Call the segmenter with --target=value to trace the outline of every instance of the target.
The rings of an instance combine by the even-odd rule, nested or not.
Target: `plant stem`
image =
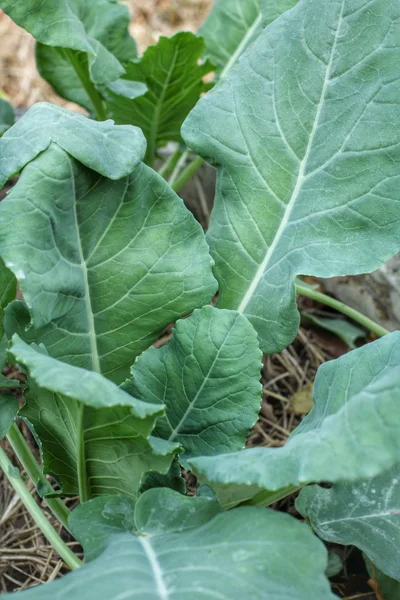
[[[77,436],[78,443],[77,460],[77,472],[80,501],[83,503],[91,499],[91,493],[87,475],[85,446],[84,433],[84,417],[85,407],[82,403],[79,410]]]
[[[178,147],[168,158],[164,163],[160,169],[159,174],[166,179],[168,178],[173,171],[182,153],[180,148]]]
[[[43,495],[47,493],[54,493],[52,486],[43,473],[41,468],[35,458],[24,437],[15,422],[7,435],[8,440],[24,469],[37,489],[40,487],[39,495]],[[61,499],[57,498],[44,498],[50,510],[63,526],[68,530],[68,518],[70,511]]]
[[[178,177],[170,183],[173,190],[177,193],[181,190],[184,185],[188,182],[203,164],[205,161],[198,155],[183,171]]]
[[[100,95],[90,79],[87,70],[81,63],[76,53],[70,49],[63,49],[62,52],[74,69],[81,83],[88,95],[93,106],[97,121],[103,121],[107,119],[107,115],[104,106],[103,101]]]
[[[0,467],[31,516],[44,535],[51,544],[55,550],[69,567],[73,570],[82,566],[82,562],[65,543],[45,516],[25,485],[19,473],[19,471],[11,462],[2,448],[0,448]]]
[[[389,331],[376,323],[358,311],[343,303],[327,295],[305,286],[300,285],[296,285],[296,289],[297,293],[333,308],[357,322],[362,326],[374,333],[379,337],[381,337],[389,333]]]

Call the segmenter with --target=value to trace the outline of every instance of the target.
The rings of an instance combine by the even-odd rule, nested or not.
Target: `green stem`
[[[72,570],[77,569],[82,566],[82,562],[65,543],[43,513],[25,485],[19,473],[19,471],[11,462],[2,448],[0,448],[0,466],[10,483],[35,522],[54,549]]]
[[[339,301],[327,295],[305,286],[300,285],[296,285],[296,289],[297,293],[333,308],[357,322],[362,326],[374,333],[379,337],[381,337],[389,333],[389,331],[376,323],[358,311]]]
[[[197,156],[183,171],[174,181],[170,182],[172,188],[177,194],[181,190],[186,183],[193,177],[198,170],[205,162],[200,156]]]
[[[63,49],[63,53],[65,57],[70,63],[74,69],[81,83],[88,95],[93,106],[96,117],[98,121],[103,121],[107,119],[107,115],[104,106],[103,101],[100,95],[90,79],[87,69],[83,66],[75,52],[70,49]]]
[[[20,462],[37,489],[40,487],[40,495],[55,493],[52,486],[43,473],[40,466],[36,460],[24,437],[15,422],[8,432],[7,438]],[[57,498],[44,498],[50,510],[63,526],[68,530],[68,518],[70,511],[61,499]]]
[[[163,178],[167,179],[173,171],[177,164],[181,156],[182,152],[179,146],[168,158],[164,163],[160,169],[159,173]]]
[[[85,442],[84,437],[84,415],[85,407],[82,403],[79,410],[77,437],[78,442],[77,455],[77,473],[80,501],[83,503],[91,499],[91,493],[87,475],[86,462]]]

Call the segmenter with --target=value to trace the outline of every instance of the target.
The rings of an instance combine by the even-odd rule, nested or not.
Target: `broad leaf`
[[[73,495],[79,493],[78,470],[84,464],[91,495],[123,493],[136,496],[147,473],[155,469],[166,474],[178,447],[155,438],[147,439],[157,416],[163,413],[164,407],[142,402],[131,396],[97,373],[62,363],[27,345],[14,335],[11,350],[15,359],[29,369],[29,390],[25,395],[25,405],[19,414],[31,424],[40,440],[45,472],[54,475],[60,483],[64,494]]]
[[[216,66],[226,74],[246,49],[262,32],[262,28],[274,20],[284,12],[294,6],[298,0],[215,0],[214,5],[208,17],[199,30],[199,34],[204,38],[206,46],[206,54]]]
[[[294,339],[298,329],[299,317],[295,302],[295,278],[299,274],[327,277],[368,272],[377,268],[400,249],[400,230],[398,216],[400,154],[397,131],[393,124],[399,120],[400,73],[399,69],[400,1],[372,0],[368,3],[357,0],[301,0],[295,7],[270,24],[245,53],[235,68],[210,92],[200,100],[183,125],[183,136],[188,146],[217,165],[218,177],[215,206],[211,220],[208,238],[216,263],[215,272],[220,285],[219,307],[236,309],[248,317],[259,333],[262,350],[268,353],[279,351]]]
[[[124,49],[126,45],[126,33],[120,31],[120,20],[123,13],[124,28],[126,24],[126,11],[111,0],[98,0],[94,3],[89,0],[26,0],[22,3],[18,0],[1,0],[1,8],[7,14],[19,25],[32,34],[37,41],[47,46],[82,52],[87,55],[90,77],[94,83],[101,84],[116,80],[125,71],[115,56],[98,40],[105,41],[113,30],[117,26],[117,39],[107,42],[113,52],[121,44]]]
[[[70,6],[82,22],[86,32],[91,38],[99,42],[123,64],[137,56],[135,41],[129,36],[128,27],[130,19],[128,8],[112,0],[98,0],[94,2],[90,0],[69,0]],[[42,77],[48,81],[61,96],[77,103],[91,110],[92,106],[90,98],[69,59],[65,55],[63,48],[56,48],[52,45],[38,43],[36,47],[36,60],[38,69]],[[88,68],[88,56],[80,53],[77,59],[86,72]],[[121,69],[118,74],[122,74]]]
[[[261,398],[261,385],[259,381],[262,364],[256,333],[247,319],[233,311],[225,311],[208,306],[197,311],[189,318],[178,322],[171,342],[160,349],[151,348],[139,357],[131,370],[133,378],[133,392],[137,397],[152,403],[166,404],[166,414],[156,422],[155,434],[166,440],[179,442],[185,450],[185,459],[195,456],[212,455],[242,449],[251,428],[257,420]]]
[[[18,403],[15,397],[11,394],[6,393],[0,394],[0,440],[2,440],[7,434],[10,428],[13,423],[18,411]],[[0,386],[1,388],[1,381]]]
[[[337,318],[328,318],[320,317],[310,313],[304,312],[301,314],[308,320],[325,330],[334,333],[352,349],[354,349],[356,340],[362,337],[366,337],[366,331],[345,320]]]
[[[70,522],[72,530],[84,544],[86,556],[92,560],[79,570],[53,583],[21,593],[26,600],[39,598],[45,600],[70,596],[77,600],[92,597],[98,600],[114,600],[125,597],[155,600],[206,599],[240,600],[244,598],[276,600],[311,600],[334,600],[328,581],[324,575],[327,560],[325,549],[305,525],[284,514],[247,507],[214,516],[216,510],[215,503],[206,498],[186,498],[169,490],[150,490],[139,498],[135,509],[122,497],[113,501],[105,497],[83,505],[73,513]]]
[[[0,255],[16,276],[31,314],[37,342],[43,342],[52,357],[102,373],[117,382],[123,381],[129,374],[129,367],[137,356],[154,341],[165,326],[209,301],[215,291],[215,281],[211,272],[211,261],[201,228],[164,180],[146,166],[140,164],[130,176],[115,182],[100,176],[73,160],[54,144],[25,168],[17,184],[0,206]],[[126,152],[126,144],[115,155]]]
[[[333,361],[324,364],[318,371],[314,387],[314,406],[309,414],[292,434],[284,448],[254,448],[235,453],[211,457],[200,457],[189,461],[196,474],[216,491],[220,501],[226,507],[251,499],[252,503],[269,504],[308,484],[322,481],[331,482],[352,482],[377,476],[400,461],[400,438],[398,434],[400,423],[400,333],[396,332]],[[302,492],[308,498],[325,493],[315,486]],[[326,506],[330,516],[334,506]]]
[[[364,551],[383,573],[400,581],[400,460],[393,468],[378,476],[355,484],[337,483],[329,489],[315,487],[303,489],[297,502],[297,508],[309,521],[311,525],[322,539],[346,545],[354,545]]]
[[[140,162],[145,152],[145,140],[141,131],[137,128],[128,125],[116,127],[112,121],[96,122],[80,115],[47,103],[37,103],[12,127],[8,130],[0,140],[0,189],[9,178],[17,173],[27,164],[52,144],[56,144],[89,168],[111,179],[119,179],[131,173]]]
[[[181,141],[180,129],[184,119],[197,102],[201,93],[208,88],[203,82],[203,77],[213,69],[209,62],[198,64],[204,49],[204,42],[190,32],[181,32],[170,38],[161,37],[157,44],[148,48],[140,60],[130,62],[126,67],[126,74],[122,80],[126,79],[133,82],[143,82],[148,90],[146,94],[137,98],[132,101],[116,94],[108,94],[107,112],[117,123],[128,123],[140,127],[145,134],[148,144],[146,161],[152,163],[157,148],[169,141]]]
[[[0,97],[0,136],[2,136],[8,128],[9,129],[14,123],[14,112],[12,106],[5,100]]]

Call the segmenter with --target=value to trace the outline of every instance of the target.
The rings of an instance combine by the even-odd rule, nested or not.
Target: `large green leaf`
[[[37,41],[47,46],[66,49],[86,53],[90,76],[94,83],[101,84],[116,80],[125,71],[117,59],[99,40],[103,42],[109,39],[107,45],[113,51],[123,48],[123,56],[126,52],[127,42],[125,30],[120,30],[121,20],[126,24],[126,10],[111,0],[104,0],[93,2],[89,0],[26,0],[22,3],[18,0],[1,0],[1,9],[6,13],[19,25],[34,36]]]
[[[295,276],[305,274],[326,277],[362,273],[374,270],[400,249],[400,231],[398,215],[400,154],[397,129],[392,125],[400,120],[400,73],[398,67],[400,56],[400,1],[372,0],[368,2],[357,0],[301,0],[295,7],[270,24],[245,53],[235,68],[210,92],[200,100],[183,125],[183,136],[188,146],[217,165],[218,175],[216,198],[208,238],[216,263],[215,272],[220,285],[219,306],[238,310],[249,318],[259,333],[262,350],[275,353],[292,341],[298,331],[299,317],[295,302]]]
[[[166,404],[166,414],[156,422],[155,434],[167,440],[180,442],[185,451],[185,458],[204,455],[213,455],[243,448],[247,437],[258,416],[261,398],[261,385],[259,381],[262,364],[256,333],[247,319],[233,311],[221,310],[208,306],[194,312],[190,318],[178,322],[171,342],[160,349],[150,348],[138,358],[131,370],[133,378],[133,392],[139,398],[154,403]]]
[[[203,77],[213,69],[209,62],[198,64],[204,49],[204,42],[190,32],[181,32],[170,38],[161,37],[157,44],[148,48],[140,60],[130,62],[126,67],[127,72],[123,80],[145,83],[148,90],[146,94],[137,98],[132,101],[120,95],[108,93],[107,113],[119,123],[128,123],[141,127],[148,141],[147,161],[152,163],[157,147],[169,141],[181,141],[180,129],[184,119],[197,102],[201,93],[208,88],[203,82]]]
[[[269,504],[308,484],[322,481],[331,482],[352,482],[377,476],[400,461],[400,339],[400,332],[395,332],[380,340],[323,365],[318,371],[314,387],[314,406],[309,414],[292,434],[283,449],[255,448],[224,455],[191,459],[189,462],[198,476],[215,490],[222,504],[228,507],[251,498],[253,503]],[[325,493],[314,486],[302,492],[308,498]],[[327,514],[333,509],[326,506]]]
[[[311,525],[322,539],[346,545],[355,545],[366,553],[382,572],[400,581],[400,460],[393,468],[378,476],[365,481],[353,484],[338,483],[327,489],[317,487],[305,488],[301,493],[297,502],[297,508],[309,521]]]
[[[163,406],[142,402],[122,390],[99,374],[60,362],[22,341],[15,334],[11,350],[15,359],[29,369],[29,390],[25,395],[25,405],[19,414],[31,424],[40,440],[45,472],[53,474],[60,482],[64,494],[73,495],[79,493],[78,472],[84,464],[90,495],[124,493],[135,497],[147,473],[155,470],[166,473],[179,446],[153,438],[147,439],[156,419],[164,410]]]
[[[39,598],[43,600],[68,597],[76,599],[116,600],[124,597],[154,600],[210,600],[216,598],[223,600],[263,599],[274,600],[335,600],[324,573],[327,561],[325,548],[305,525],[282,513],[247,507],[214,516],[217,509],[214,502],[206,498],[186,498],[169,490],[151,490],[140,496],[135,508],[124,498],[115,499],[101,498],[85,504],[72,514],[70,521],[72,530],[83,543],[87,557],[94,559],[80,569],[58,581],[22,593],[26,600]]]
[[[208,17],[199,30],[199,34],[204,38],[206,46],[206,54],[216,66],[226,74],[246,49],[258,36],[262,32],[262,28],[277,18],[281,14],[295,5],[298,0],[215,0],[213,7]]]
[[[28,110],[18,122],[4,134],[0,141],[0,189],[11,176],[19,172],[24,166],[49,147],[53,142],[89,168],[111,179],[119,179],[131,173],[140,162],[145,154],[146,145],[142,132],[137,128],[128,125],[116,127],[112,121],[96,122],[80,115],[47,103],[38,103]]]
[[[63,361],[100,372],[117,382],[124,380],[135,357],[151,344],[165,326],[209,301],[215,291],[216,283],[211,272],[211,261],[201,228],[163,179],[145,165],[139,165],[129,177],[115,181],[101,177],[75,161],[54,144],[25,168],[17,184],[0,206],[0,255],[16,276],[31,314],[37,342],[45,345],[50,355]],[[126,151],[125,145],[116,152],[115,158]]]
[[[74,13],[78,16],[84,27],[87,35],[99,42],[122,63],[129,61],[137,56],[135,41],[129,36],[128,27],[130,18],[128,8],[112,0],[68,0]],[[63,49],[48,45],[38,43],[36,47],[36,59],[39,72],[55,89],[60,95],[91,110],[92,103],[75,70]],[[85,70],[88,68],[88,57],[81,53],[77,58]]]
[[[14,112],[12,106],[5,100],[0,97],[0,136],[2,136],[8,128],[9,129],[14,123]]]

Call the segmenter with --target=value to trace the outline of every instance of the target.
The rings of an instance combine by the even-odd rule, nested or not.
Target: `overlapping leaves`
[[[326,551],[307,527],[287,515],[247,507],[219,514],[216,503],[206,498],[186,498],[170,490],[150,490],[141,496],[135,506],[125,498],[99,498],[84,505],[74,512],[70,521],[72,530],[84,545],[86,557],[90,560],[83,568],[47,586],[22,592],[26,600],[39,598],[46,600],[69,595],[79,600],[86,598],[88,593],[100,600],[113,600],[124,596],[162,600],[190,597],[195,600],[216,596],[222,600],[241,600],[247,595],[254,599],[267,597],[271,600],[281,600],[286,597],[296,600],[309,600],[310,596],[324,600],[331,600],[335,598],[324,575],[326,564]]]
[[[179,442],[185,451],[184,458],[205,455],[213,455],[243,448],[250,430],[256,421],[260,406],[261,386],[259,382],[261,366],[261,354],[259,350],[255,331],[247,319],[233,311],[220,310],[209,306],[195,312],[190,318],[178,322],[172,341],[161,349],[151,348],[138,358],[132,369],[133,382],[130,386],[136,396],[149,402],[166,404],[166,414],[156,422],[155,434],[166,440]]]
[[[250,499],[253,503],[268,504],[310,483],[325,482],[352,482],[369,479],[379,475],[399,462],[400,456],[400,442],[398,434],[400,423],[399,396],[400,378],[400,334],[395,332],[378,341],[324,365],[319,369],[314,386],[314,408],[293,433],[284,447],[279,449],[255,448],[220,456],[194,458],[189,461],[200,478],[215,490],[222,504],[228,507]],[[317,488],[303,493],[309,498],[319,493]]]
[[[257,330],[264,352],[278,352],[293,339],[298,329],[299,317],[296,307],[294,281],[298,273],[325,277],[361,273],[377,268],[400,249],[400,230],[397,216],[400,156],[397,130],[393,126],[400,118],[399,102],[400,78],[397,66],[400,54],[400,2],[337,0],[327,3],[316,0],[303,0],[292,9],[271,23],[243,55],[236,68],[199,102],[183,125],[183,137],[190,147],[217,165],[218,177],[216,200],[208,237],[216,264],[215,271],[221,290],[219,306],[238,310],[249,318]],[[374,35],[361,35],[368,30]]]

